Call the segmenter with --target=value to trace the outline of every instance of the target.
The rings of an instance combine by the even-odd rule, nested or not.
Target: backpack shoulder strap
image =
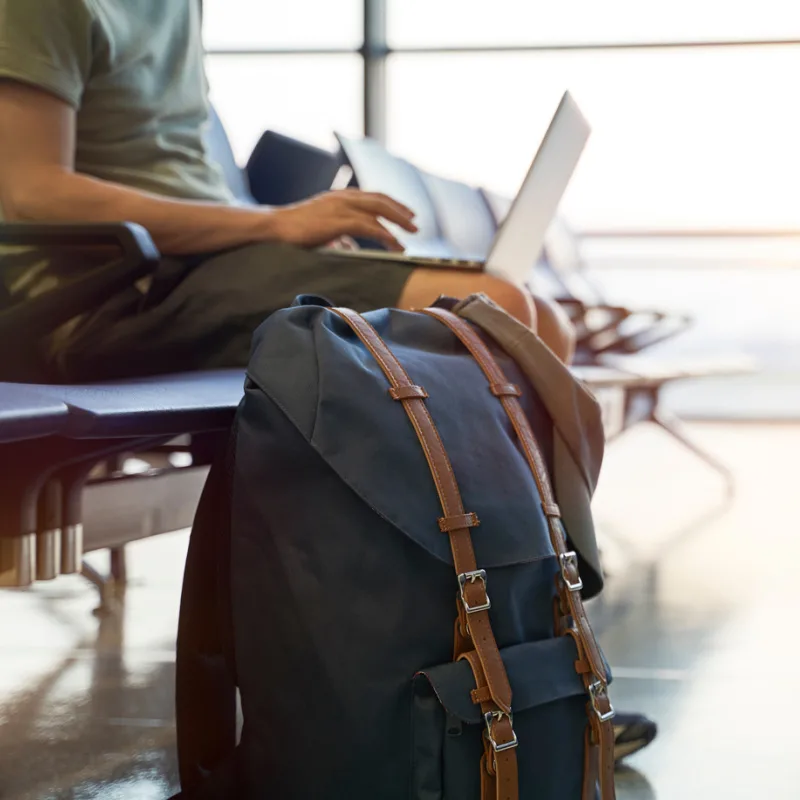
[[[579,658],[575,668],[580,672],[590,698],[587,708],[589,718],[584,795],[585,800],[594,800],[598,755],[601,800],[614,800],[614,738],[612,722],[614,711],[608,695],[608,678],[604,661],[587,617],[580,593],[582,588],[576,553],[567,551],[567,540],[543,455],[518,399],[522,391],[510,382],[482,339],[468,323],[451,312],[438,308],[430,308],[423,312],[443,323],[457,336],[480,366],[486,376],[491,393],[502,403],[521,444],[541,497],[543,510],[547,518],[551,542],[560,564],[560,574],[557,581],[558,593],[556,633],[572,636],[578,646]]]
[[[480,673],[480,682],[485,685],[490,702],[486,718],[488,735],[501,757],[484,762],[495,771],[493,800],[518,800],[516,745],[511,716],[512,691],[492,629],[488,611],[490,607],[485,571],[478,569],[469,528],[479,525],[478,516],[466,512],[452,466],[437,429],[425,404],[427,394],[423,388],[413,384],[405,370],[373,327],[356,312],[346,309],[334,309],[335,313],[347,323],[378,363],[390,384],[389,394],[392,399],[401,402],[416,432],[432,474],[443,512],[438,527],[449,535],[459,590],[455,657],[459,658],[468,649],[476,652],[472,667]]]

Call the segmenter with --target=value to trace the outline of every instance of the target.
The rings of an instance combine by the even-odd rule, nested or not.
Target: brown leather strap
[[[481,800],[488,800],[496,794],[496,787],[495,776],[489,772],[488,759],[485,752],[481,758],[480,766],[481,780]]]
[[[496,711],[496,707],[492,702],[478,656],[474,650],[461,655],[460,659],[466,660],[470,665],[478,688],[472,692],[473,699],[478,695],[486,727],[484,738],[484,755],[481,761],[481,772],[482,800],[511,800],[518,796],[518,767],[515,750],[516,740],[511,716]]]
[[[613,767],[614,736],[612,723],[613,711],[609,698],[605,665],[583,605],[580,590],[583,586],[579,578],[577,554],[568,551],[566,537],[544,459],[532,430],[516,396],[504,394],[499,397],[519,438],[538,488],[544,512],[547,516],[551,542],[560,565],[560,576],[557,582],[561,615],[572,619],[575,627],[574,637],[578,646],[579,663],[587,661],[590,668],[581,674],[590,697],[589,712],[592,743],[599,747],[601,799],[608,800],[615,798]],[[461,341],[482,368],[490,388],[510,383],[484,342],[468,323],[454,314],[443,309],[431,308],[424,311],[447,326]],[[587,765],[595,759],[587,758]]]
[[[478,654],[493,700],[497,707],[507,714],[511,713],[512,691],[491,626],[488,610],[490,605],[484,572],[478,571],[469,526],[449,531],[454,564],[459,580],[459,588],[463,611],[467,618],[467,626],[473,646]],[[423,399],[412,397],[401,400],[415,430],[429,465],[441,504],[444,518],[462,516],[466,514],[452,467],[440,437]],[[333,309],[348,324],[377,361],[393,388],[397,389],[413,385],[405,370],[370,324],[357,313],[348,309]]]
[[[598,747],[592,740],[592,731],[589,723],[587,721],[584,749],[584,770],[582,792],[582,800],[596,800],[597,781],[599,772],[599,760]]]
[[[614,731],[611,719],[602,722],[598,713],[591,713],[599,707],[592,702],[592,708],[588,711],[591,728],[591,741],[598,751],[600,796],[602,800],[615,800],[615,776]],[[613,713],[613,709],[608,698],[606,688],[606,703]]]
[[[518,435],[540,494],[543,509],[548,518],[550,531],[556,553],[559,557],[567,586],[575,586],[579,581],[577,559],[574,554],[567,551],[566,541],[560,519],[560,512],[549,479],[545,461],[532,430],[516,397],[503,395],[500,399]],[[467,348],[483,370],[490,384],[509,384],[508,380],[484,343],[468,323],[445,309],[425,309],[428,315],[437,318],[451,329]],[[569,606],[574,616],[582,618],[575,620],[586,640],[587,655],[597,676],[605,679],[605,665],[585,614],[577,612],[582,609],[582,602],[578,591],[568,591]]]

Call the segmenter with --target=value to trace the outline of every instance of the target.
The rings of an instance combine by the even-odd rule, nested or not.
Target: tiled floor
[[[797,634],[800,588],[796,570],[800,563],[800,490],[794,453],[800,451],[800,426],[720,426],[694,428],[699,438],[735,468],[740,487],[734,505],[713,519],[698,520],[722,501],[717,480],[657,432],[637,430],[611,447],[596,508],[611,576],[605,598],[592,609],[604,646],[616,672],[615,701],[619,707],[644,711],[656,718],[662,728],[658,740],[619,774],[619,800],[761,800],[799,800],[800,780],[796,760],[800,755],[800,692],[793,658],[800,656]],[[130,547],[132,583],[123,617],[98,620],[90,614],[95,599],[80,578],[65,578],[33,591],[0,593],[0,797],[4,800],[163,800],[176,788],[172,717],[173,647],[185,534],[176,534]]]

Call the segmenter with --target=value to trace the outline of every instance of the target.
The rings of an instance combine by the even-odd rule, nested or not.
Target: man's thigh
[[[183,260],[167,259],[161,264],[146,295],[134,298],[130,294],[116,298],[83,323],[56,354],[52,364],[58,380],[83,381],[158,374],[167,372],[245,366],[248,361],[252,332],[272,312],[290,305],[298,294],[317,294],[336,304],[362,311],[396,305],[414,269],[402,262],[347,258],[280,245],[259,244],[209,256]]]

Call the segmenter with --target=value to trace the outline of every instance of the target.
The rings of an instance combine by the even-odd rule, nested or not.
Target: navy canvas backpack
[[[186,568],[178,648],[177,723],[183,797],[239,800],[614,800],[613,739],[607,669],[583,610],[581,570],[592,593],[601,582],[568,537],[551,483],[555,449],[552,416],[526,374],[498,345],[457,315],[440,307],[419,313],[384,310],[360,316],[309,298],[270,317],[257,332],[242,401],[226,458],[212,469],[193,531]],[[237,745],[236,690],[244,721]]]

